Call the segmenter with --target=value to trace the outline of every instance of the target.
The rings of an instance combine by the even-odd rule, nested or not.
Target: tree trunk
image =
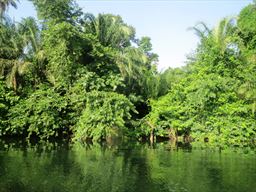
[[[12,82],[14,91],[16,92],[17,88],[17,83],[16,76],[14,76]]]
[[[150,138],[150,142],[151,144],[154,143],[155,139],[154,130],[154,126],[148,121],[145,122],[150,126],[151,129],[150,136],[149,140]]]
[[[152,129],[150,133],[150,142],[151,144],[154,143],[154,139],[155,141],[154,136],[154,129]]]
[[[172,141],[176,142],[178,140],[178,136],[176,130],[172,128],[170,128],[169,131],[169,139]]]

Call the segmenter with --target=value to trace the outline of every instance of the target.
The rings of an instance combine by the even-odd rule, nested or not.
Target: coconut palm
[[[208,37],[211,32],[211,31],[208,27],[204,22],[198,22],[195,26],[187,28],[189,29],[187,30],[193,30],[197,36],[201,39],[203,39],[207,37]]]
[[[150,57],[147,56],[143,50],[133,47],[128,47],[122,51],[119,55],[117,59],[117,64],[122,76],[125,80],[126,86],[128,92],[136,92],[142,95],[148,96],[152,98],[155,98],[158,94],[159,82],[159,78],[155,65],[150,62],[152,62]],[[149,68],[150,64],[152,66]]]
[[[19,59],[22,54],[23,50],[23,47],[22,38],[19,36],[16,25],[13,22],[6,20],[4,22],[0,24],[1,25],[0,30],[0,45],[1,43],[0,52],[0,75],[5,77],[7,84],[15,89],[17,88],[17,77],[19,73],[23,71],[22,63]]]
[[[3,18],[4,13],[6,12],[9,6],[11,6],[15,8],[17,8],[17,2],[19,2],[19,0],[0,0],[0,18]]]
[[[31,60],[33,57],[37,57],[38,59],[42,56],[42,54],[41,33],[40,28],[35,19],[31,17],[27,17],[29,18],[25,18],[19,23],[18,24],[18,32],[22,38],[23,39],[23,43],[25,47],[26,51],[26,59],[27,59]]]
[[[234,34],[235,28],[236,18],[232,17],[227,17],[223,19],[222,19],[214,29],[213,29],[212,33],[214,40],[214,41],[219,47],[222,53],[227,49],[230,44],[232,44],[232,35]]]
[[[19,23],[18,24],[18,28],[19,32],[23,37],[25,45],[26,43],[32,51],[35,52],[39,49],[40,39],[39,28],[35,19],[31,17],[27,17],[29,18],[25,18]]]
[[[5,77],[6,82],[8,86],[14,88],[14,90],[17,90],[18,86],[21,85],[21,78],[28,69],[34,59],[41,61],[42,56],[40,48],[40,31],[37,25],[35,20],[32,18],[26,18],[21,21],[21,23],[16,24],[11,21],[7,19],[1,24],[0,33],[0,42],[2,46],[0,48],[0,75]]]
[[[19,57],[19,56],[22,52],[22,40],[18,34],[17,28],[14,22],[7,18],[5,18],[1,24],[0,22],[0,45],[1,43],[0,50],[0,58],[9,59],[13,59]]]
[[[91,14],[86,14],[84,18],[84,22],[83,24],[85,33],[87,33],[95,35],[101,44],[105,46],[109,46],[118,50],[116,56],[116,63],[122,76],[125,80],[128,92],[140,92],[140,94],[145,95],[149,90],[152,91],[150,82],[157,82],[153,78],[151,68],[156,59],[156,55],[150,52],[152,47],[150,42],[150,38],[145,37],[140,40],[134,40],[135,33],[134,29],[130,26],[126,25],[122,20],[120,16],[117,16],[109,14],[100,14],[96,17]],[[130,46],[132,42],[137,43],[137,47]]]
[[[109,14],[100,14],[96,17],[95,17],[91,14],[85,14],[84,21],[84,29],[86,33],[90,33],[94,34],[101,43],[102,45],[106,46],[110,46],[116,48],[123,48],[129,46],[131,42],[130,41],[134,39],[135,33],[135,32],[134,28],[125,24],[120,16],[117,16]]]
[[[45,66],[46,60],[46,56],[42,46],[41,31],[39,26],[37,22],[34,18],[31,17],[25,18],[18,24],[18,29],[19,33],[22,37],[24,45],[24,50],[25,54],[23,54],[23,60],[31,62],[30,69],[34,77],[34,82],[35,84],[39,83],[38,81],[44,80],[46,77],[46,68],[45,70],[46,64]]]
[[[188,28],[194,30],[196,34],[200,39],[211,38],[213,39],[214,44],[220,48],[222,54],[226,50],[232,41],[232,35],[234,32],[235,28],[236,18],[234,17],[227,17],[223,19],[211,30],[208,27],[205,23],[201,22],[199,23],[195,26],[191,28]]]
[[[5,76],[5,79],[8,86],[13,88],[16,91],[21,82],[20,81],[22,76],[25,72],[27,70],[28,66],[31,63],[27,62],[24,62],[16,60],[12,60],[0,59],[0,75]]]

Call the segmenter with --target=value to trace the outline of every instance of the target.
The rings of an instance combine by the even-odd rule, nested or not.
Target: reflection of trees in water
[[[30,191],[65,191],[64,186],[68,188],[74,188],[69,183],[77,183],[77,175],[81,175],[80,170],[68,163],[72,162],[69,156],[69,153],[62,144],[50,143],[42,145],[38,144],[27,147],[28,144],[26,144],[26,149],[23,144],[18,147],[17,145],[5,143],[6,148],[4,153],[4,157],[0,156],[1,158],[1,167],[3,166],[5,171],[4,174],[0,174],[0,192],[5,191],[3,192],[13,191],[17,192]],[[68,171],[69,167],[72,167],[72,170]]]
[[[74,148],[75,152],[75,159],[78,164],[81,168],[83,177],[83,182],[87,184],[88,191],[95,191],[99,192],[104,191],[123,191],[123,187],[126,179],[122,177],[122,167],[123,157],[119,155],[116,151],[117,149],[113,147],[109,148],[106,146],[95,146],[91,147],[90,149],[86,149],[80,146],[77,146]]]
[[[137,191],[149,191],[150,181],[146,177],[150,176],[148,168],[145,156],[140,148],[136,146],[132,145],[130,146],[125,144],[123,145],[115,146],[111,146],[111,148],[99,146],[92,147],[88,150],[84,150],[86,152],[77,154],[77,159],[79,159],[79,163],[81,166],[81,161],[83,161],[82,166],[84,170],[83,173],[86,178],[90,178],[94,177],[98,183],[95,183],[95,180],[91,180],[90,186],[95,189],[94,191],[130,191],[128,192]],[[99,186],[96,190],[95,185]],[[87,161],[87,163],[83,162]],[[89,160],[92,159],[92,161]]]
[[[171,153],[168,151],[169,147],[166,148],[166,145],[139,145],[139,147],[133,146],[123,151],[123,155],[124,159],[123,164],[123,170],[129,169],[132,175],[133,179],[133,183],[127,183],[127,187],[125,191],[145,191],[150,192],[159,191],[163,192],[176,191],[184,191],[182,187],[173,182],[168,179],[168,174],[163,170],[171,170],[167,168],[171,166]],[[123,173],[126,177],[127,172]]]
[[[150,169],[149,169],[147,160],[145,155],[145,151],[143,147],[137,148],[134,146],[129,146],[127,149],[123,150],[122,154],[124,159],[123,160],[123,167],[122,165],[123,173],[123,177],[126,177],[128,174],[131,178],[125,184],[124,191],[139,191],[137,192],[144,191],[150,191],[151,187],[150,182]]]
[[[213,153],[210,151],[205,150],[207,151],[202,151],[202,153],[196,153],[193,164],[193,168],[195,173],[201,173],[197,175],[197,178],[200,174],[201,176],[201,180],[202,180],[204,184],[200,187],[205,189],[206,192],[215,192],[223,191],[225,187],[223,181],[223,171],[221,168],[220,164],[219,164],[221,160],[219,154],[220,153]]]
[[[17,191],[36,191],[40,189],[39,191],[96,191],[94,192],[107,191],[150,191],[150,175],[146,157],[146,152],[144,148],[134,146],[130,146],[125,149],[122,147],[112,147],[96,145],[90,146],[90,148],[86,148],[83,146],[73,146],[73,149],[69,150],[65,147],[58,147],[58,145],[50,144],[47,147],[38,145],[33,146],[24,150],[24,145],[20,148],[9,146],[9,150],[1,160],[1,165],[6,168],[7,172],[1,172],[0,176],[1,178],[0,187],[6,191],[14,191],[11,186],[15,186]],[[10,161],[8,157],[13,157]]]
[[[178,150],[175,148],[170,151],[170,146],[163,144],[158,144],[154,147],[135,143],[127,143],[116,146],[103,144],[93,145],[85,145],[75,144],[70,147],[64,143],[36,144],[37,145],[29,144],[21,145],[4,143],[0,140],[0,192],[23,191],[38,191],[42,192],[47,191],[70,191],[74,192],[78,191],[97,192],[131,192],[135,191],[160,192],[165,192],[172,191],[183,192],[187,191],[194,192],[202,191],[206,192],[219,191],[241,191],[256,188],[255,179],[256,165],[255,156],[244,156],[234,153],[230,153],[225,155],[213,152],[209,152],[202,150],[198,151]]]

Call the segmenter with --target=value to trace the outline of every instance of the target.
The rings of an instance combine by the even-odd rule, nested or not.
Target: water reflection
[[[23,141],[15,142],[0,141],[0,192],[22,191],[58,191],[63,192],[67,191],[108,192],[146,192],[170,192],[174,191],[181,192],[219,192],[223,191],[232,192],[253,191],[256,187],[256,157],[254,152],[246,154],[229,150],[219,152],[214,150],[206,149],[192,149],[190,145],[185,148],[177,147],[170,143],[160,143],[153,146],[146,143],[144,144],[133,142],[123,143],[119,145],[95,144],[80,144],[78,143],[70,145],[66,142],[42,143],[28,143]]]

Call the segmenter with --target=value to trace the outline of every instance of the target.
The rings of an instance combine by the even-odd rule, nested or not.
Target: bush
[[[27,135],[29,138],[31,135],[35,135],[43,139],[48,138],[52,136],[57,137],[60,133],[64,133],[68,130],[65,126],[67,122],[62,119],[65,114],[65,110],[67,103],[64,97],[57,93],[49,86],[43,85],[34,92],[24,99],[20,99],[18,103],[10,109],[9,119],[10,125],[7,130],[6,134],[12,134]]]
[[[91,138],[94,140],[105,139],[114,135],[119,136],[123,134],[126,130],[125,125],[127,119],[128,121],[131,117],[130,112],[132,109],[134,112],[134,107],[132,103],[123,95],[116,93],[112,92],[96,91],[91,92],[87,93],[86,106],[82,113],[81,117],[80,117],[78,122],[75,127],[75,139],[80,139],[85,140],[83,139]]]

